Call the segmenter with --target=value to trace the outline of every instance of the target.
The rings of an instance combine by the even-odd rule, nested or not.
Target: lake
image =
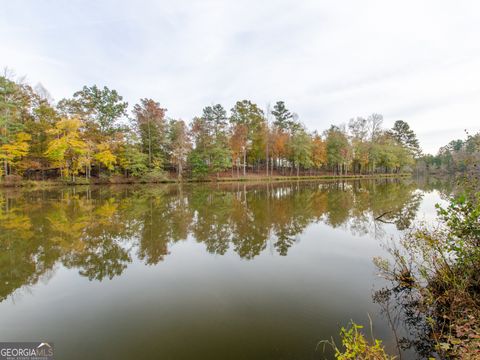
[[[56,359],[324,359],[332,354],[318,345],[319,341],[337,337],[340,327],[347,325],[350,319],[367,327],[371,316],[375,336],[383,339],[388,350],[395,351],[395,343],[387,321],[372,299],[372,291],[383,285],[371,260],[375,256],[385,256],[384,243],[400,236],[416,219],[434,220],[434,204],[443,200],[435,184],[390,180],[327,182],[301,182],[262,184],[243,183],[114,187],[73,187],[44,190],[0,190],[0,341],[49,341],[55,344]]]

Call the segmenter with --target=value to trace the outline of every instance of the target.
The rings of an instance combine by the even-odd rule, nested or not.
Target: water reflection
[[[382,236],[386,225],[393,224],[399,229],[407,229],[417,212],[422,196],[415,183],[387,180],[321,183],[288,183],[261,185],[235,183],[215,186],[172,186],[109,188],[72,188],[44,191],[0,191],[0,301],[4,300],[18,289],[37,283],[42,276],[48,276],[58,264],[78,270],[80,276],[99,281],[121,275],[135,257],[147,265],[154,265],[167,258],[171,245],[191,237],[203,244],[208,253],[222,255],[231,250],[243,259],[253,259],[267,249],[268,243],[280,256],[285,256],[307,226],[315,222],[323,222],[332,227],[342,227],[357,235]]]

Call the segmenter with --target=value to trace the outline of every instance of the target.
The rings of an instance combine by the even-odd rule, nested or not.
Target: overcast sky
[[[323,130],[331,124],[339,124],[357,116],[368,116],[371,112],[383,113],[388,128],[398,119],[406,120],[417,133],[423,149],[432,153],[454,138],[463,138],[465,129],[474,132],[480,130],[480,1],[358,1],[282,0],[228,1],[175,0],[171,1],[89,1],[17,0],[2,2],[0,13],[0,66],[12,68],[18,76],[24,74],[32,85],[41,82],[55,100],[69,96],[84,85],[105,85],[118,91],[132,105],[144,97],[154,98],[168,109],[168,116],[188,120],[200,113],[204,106],[219,102],[229,110],[237,100],[250,99],[263,107],[282,99],[309,129]]]

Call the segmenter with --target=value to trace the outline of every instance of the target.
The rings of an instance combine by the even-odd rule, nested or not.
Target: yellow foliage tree
[[[7,171],[13,166],[20,160],[28,154],[30,146],[29,141],[31,140],[31,136],[28,133],[20,132],[16,134],[13,142],[4,144],[0,147],[0,159],[6,161],[7,165],[6,167]]]
[[[312,160],[314,167],[319,168],[327,163],[327,155],[326,144],[318,134],[315,134],[312,141]]]
[[[94,155],[95,161],[96,159],[99,163],[104,165],[107,169],[112,170],[114,169],[114,165],[116,164],[117,157],[113,154],[108,143],[102,143],[97,145],[97,148],[98,152]]]
[[[78,118],[64,118],[57,123],[49,132],[57,137],[49,142],[48,147],[45,153],[46,157],[58,165],[66,176],[72,176],[72,180],[75,180],[75,175],[77,175],[82,165],[81,159],[87,148],[87,144],[80,138],[80,130],[82,123]]]

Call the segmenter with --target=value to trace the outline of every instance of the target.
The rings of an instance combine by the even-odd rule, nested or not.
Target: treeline
[[[197,178],[212,176],[245,176],[250,173],[260,173],[264,175],[312,175],[327,172],[340,175],[357,174],[390,173],[410,170],[420,152],[416,136],[406,122],[399,120],[391,130],[382,129],[383,116],[374,113],[367,118],[358,117],[341,126],[332,126],[321,133],[317,131],[309,132],[294,113],[288,110],[283,100],[276,102],[272,109],[263,110],[250,100],[237,101],[229,112],[220,104],[205,107],[201,115],[196,117],[188,124],[182,120],[167,117],[167,110],[155,100],[144,98],[129,111],[127,102],[117,92],[106,87],[87,86],[55,104],[43,87],[32,88],[29,84],[13,81],[4,76],[0,80],[0,176],[18,175],[34,179],[57,177],[75,181],[76,177],[95,178],[118,176],[142,178],[153,181],[163,178],[169,173],[175,173],[180,178],[187,176]]]
[[[428,155],[424,156],[419,159],[419,167],[423,170],[433,172],[438,171],[450,173],[467,173],[478,172],[480,164],[480,133],[472,135],[467,133],[467,138],[464,140],[460,139],[454,140],[445,146],[441,147],[437,155]]]

